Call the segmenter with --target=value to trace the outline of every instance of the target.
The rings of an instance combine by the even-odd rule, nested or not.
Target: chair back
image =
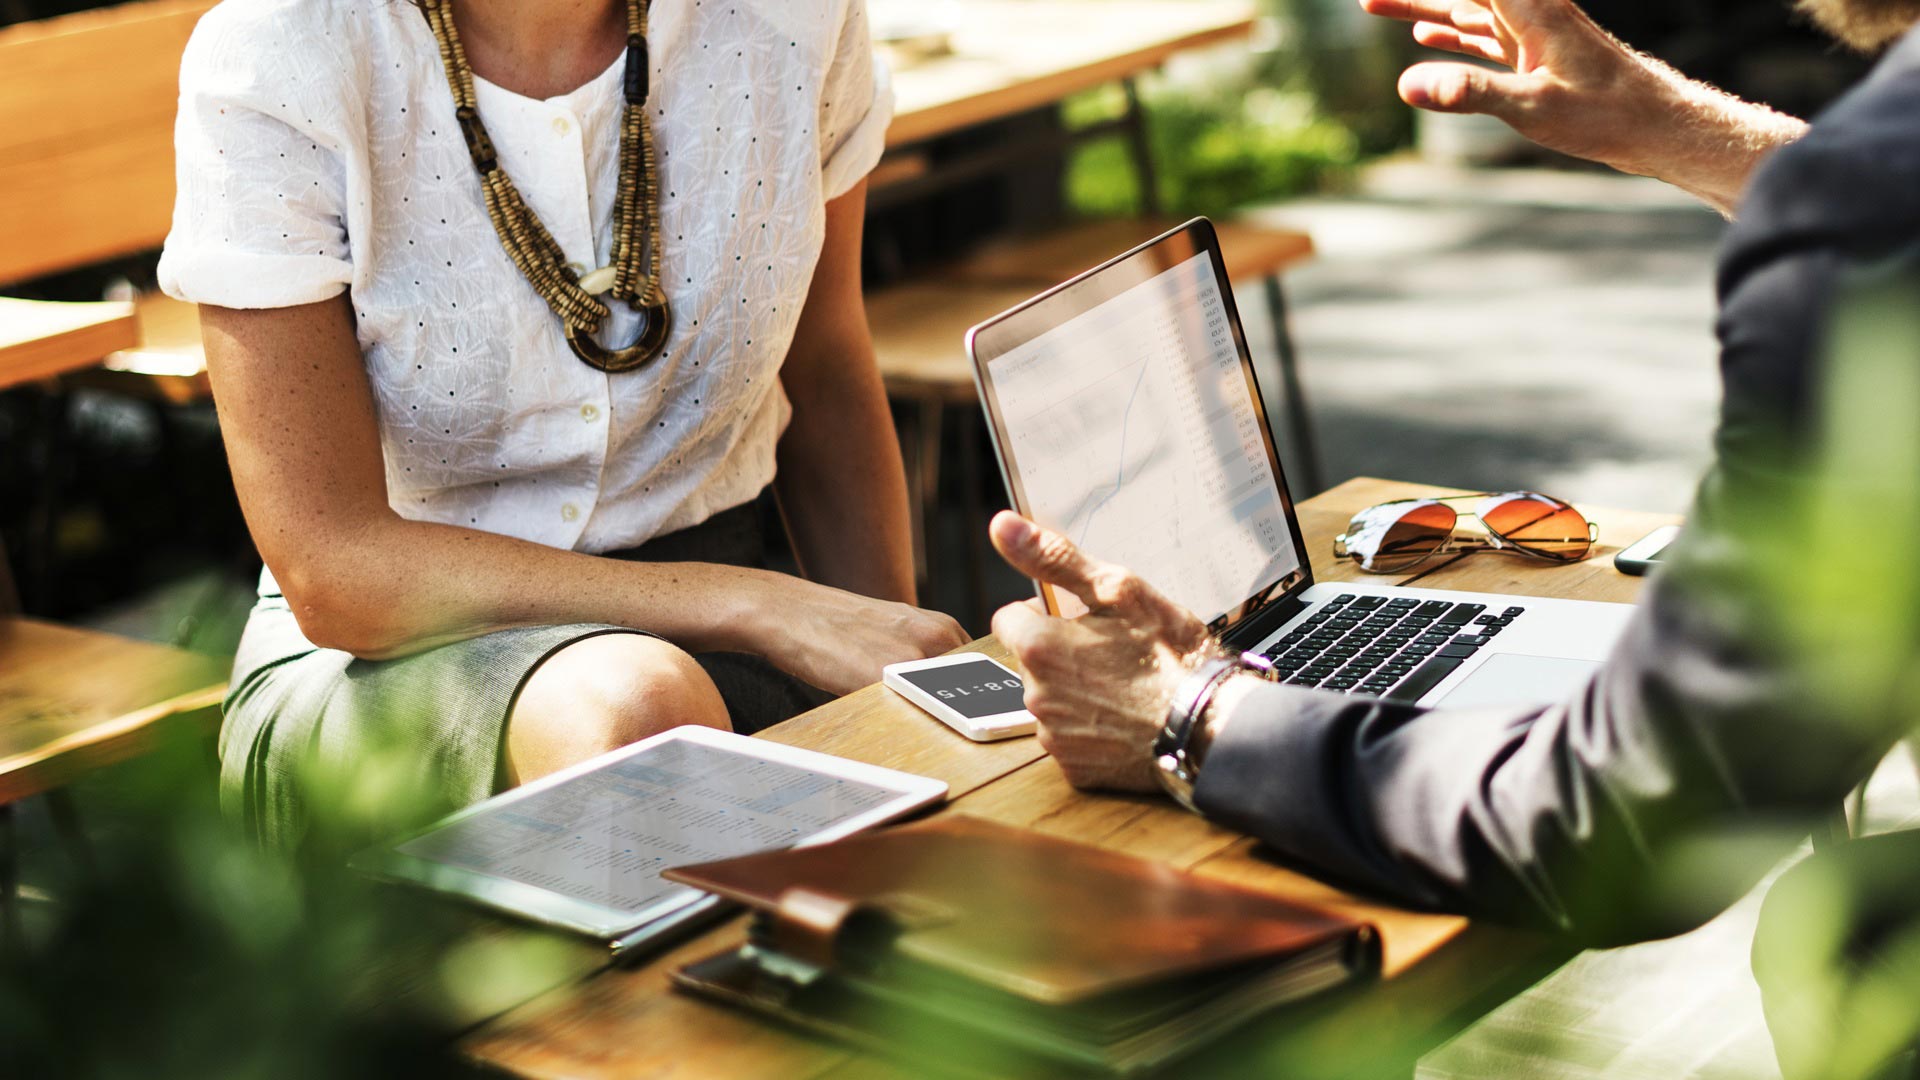
[[[0,286],[159,247],[167,234],[174,200],[173,124],[177,106],[179,65],[191,31],[213,0],[142,0],[129,4],[0,27],[0,208]]]

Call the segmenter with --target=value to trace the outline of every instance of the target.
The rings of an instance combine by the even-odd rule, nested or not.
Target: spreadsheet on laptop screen
[[[1006,433],[1006,451],[1035,520],[1063,533],[1092,555],[1127,566],[1165,593],[1210,622],[1302,566],[1260,426],[1257,401],[1246,376],[1212,260],[1204,251],[1035,337],[991,361],[992,382]]]

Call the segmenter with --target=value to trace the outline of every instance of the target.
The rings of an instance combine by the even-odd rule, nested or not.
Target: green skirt
[[[546,626],[501,631],[395,660],[368,661],[309,643],[271,577],[263,577],[261,596],[247,623],[238,653],[219,741],[223,806],[249,823],[264,843],[296,844],[306,831],[313,777],[343,777],[378,754],[387,770],[397,758],[418,813],[442,812],[487,798],[501,788],[506,720],[525,679],[551,654],[587,637],[638,630],[604,625]],[[711,653],[695,655],[725,699],[735,730],[751,733],[824,703],[829,696],[750,654]],[[757,507],[751,503],[715,516],[705,523],[608,557],[655,562],[695,561],[764,568],[764,533]],[[390,822],[395,831],[423,823],[412,818]]]

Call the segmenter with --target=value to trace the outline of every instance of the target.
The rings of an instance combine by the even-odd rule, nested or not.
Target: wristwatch
[[[1186,810],[1199,813],[1193,797],[1199,768],[1190,754],[1195,735],[1204,723],[1207,710],[1221,686],[1235,675],[1250,674],[1270,682],[1274,675],[1272,663],[1258,654],[1241,654],[1236,656],[1212,656],[1202,661],[1182,682],[1173,696],[1168,713],[1151,747],[1157,780],[1164,791]]]

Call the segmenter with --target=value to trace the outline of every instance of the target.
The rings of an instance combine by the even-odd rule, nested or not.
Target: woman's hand
[[[1414,107],[1440,112],[1489,114],[1504,121],[1521,134],[1550,149],[1674,183],[1730,215],[1752,171],[1767,154],[1804,133],[1804,123],[1685,78],[1669,66],[1633,50],[1593,22],[1573,0],[1359,0],[1368,13],[1415,23],[1412,36],[1423,45],[1500,65],[1504,71],[1477,64],[1423,62],[1405,71],[1398,86],[1402,99]]]
[[[1088,615],[1071,621],[1045,615],[1034,603],[1015,604],[996,613],[992,628],[1028,673],[1025,703],[1039,723],[1039,738],[1075,787],[1155,791],[1151,748],[1178,685],[1212,640],[1201,620],[1124,568],[1092,560],[1061,535],[1006,511],[991,523],[991,540],[1009,564],[1025,575],[1075,594],[1090,608]]]
[[[952,617],[901,603],[881,600],[792,578],[781,578],[761,615],[770,624],[757,650],[783,670],[837,697],[880,681],[885,665],[942,655],[972,640]]]

